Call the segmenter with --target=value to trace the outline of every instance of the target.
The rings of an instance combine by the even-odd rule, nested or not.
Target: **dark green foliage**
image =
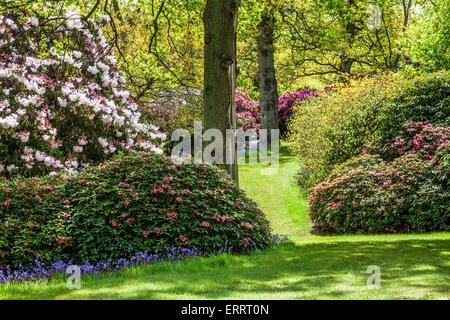
[[[419,78],[412,80],[405,85],[380,114],[378,121],[378,136],[385,141],[395,139],[399,134],[402,129],[402,125],[408,122],[424,122],[438,126],[446,127],[450,127],[450,72],[446,71],[435,73],[425,74]]]
[[[310,212],[317,232],[334,233],[418,232],[450,230],[450,211],[448,205],[450,201],[450,193],[448,185],[450,171],[449,166],[449,128],[433,126],[419,122],[405,124],[399,132],[399,136],[391,143],[381,140],[371,144],[367,149],[368,154],[353,158],[335,168],[326,181],[314,188],[310,195]]]
[[[310,195],[310,215],[315,225],[314,230],[319,233],[385,233],[410,232],[448,231],[450,227],[450,213],[448,209],[448,204],[450,200],[450,192],[433,179],[431,162],[420,159],[415,155],[407,155],[399,158],[389,164],[383,163],[381,159],[373,156],[361,156],[335,169],[330,178],[313,189]],[[368,164],[365,169],[361,166],[352,168],[355,161]],[[370,169],[370,163],[375,165]]]
[[[37,207],[33,194],[25,198],[23,193],[8,192],[3,188],[0,194],[2,205],[0,212],[0,221],[8,220],[18,222],[15,227],[1,225],[0,252],[6,254],[0,259],[0,264],[26,263],[34,261],[36,253],[52,261],[64,254],[63,258],[74,258],[76,262],[95,261],[121,258],[127,253],[166,251],[168,247],[185,247],[190,248],[204,246],[203,250],[213,250],[213,246],[226,246],[237,252],[251,245],[262,248],[270,243],[270,228],[264,214],[224,172],[213,166],[202,164],[176,164],[170,158],[153,154],[122,156],[78,176],[73,180],[60,181],[45,193],[46,184],[39,191],[39,196],[42,200]],[[37,220],[40,228],[27,231],[32,219]],[[18,181],[3,181],[3,187],[14,188]],[[32,206],[32,214],[26,216],[22,214]],[[12,202],[8,207],[2,204],[8,199]],[[32,247],[30,254],[26,253],[27,245]],[[62,238],[65,242],[55,241]]]
[[[65,256],[69,238],[67,231],[68,221],[60,204],[53,198],[53,191],[55,186],[50,179],[24,179],[19,177],[9,180],[2,178],[0,183],[0,265],[18,266],[20,264],[27,264],[37,259],[47,262],[53,262]]]

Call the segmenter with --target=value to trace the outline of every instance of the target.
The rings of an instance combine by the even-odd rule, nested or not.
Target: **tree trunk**
[[[353,60],[350,58],[349,58],[343,54],[340,58],[341,62],[339,67],[339,71],[347,76],[349,76],[351,73],[351,69],[353,64]]]
[[[236,122],[235,115],[236,111],[235,98],[236,76],[236,39],[238,12],[238,8],[240,4],[240,0],[207,0],[203,18],[204,22],[205,43],[204,46],[204,114],[205,130],[210,129],[217,129],[221,131],[225,142],[226,134],[227,129],[236,129]],[[228,172],[236,183],[238,183],[238,170],[235,139],[234,136],[231,144],[223,143],[222,153],[224,160],[223,166]]]
[[[258,52],[259,74],[260,104],[261,128],[264,129],[268,129],[268,139],[270,136],[270,129],[278,129],[278,93],[276,75],[274,63],[274,26],[275,20],[273,10],[264,10],[261,16],[261,22],[258,27],[260,31],[260,34],[257,39]]]

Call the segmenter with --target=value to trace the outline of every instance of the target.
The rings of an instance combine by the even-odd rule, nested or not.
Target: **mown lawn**
[[[272,222],[274,232],[288,235],[291,240],[289,244],[243,256],[219,256],[192,260],[177,264],[161,263],[103,275],[96,278],[82,277],[81,290],[69,290],[66,286],[66,278],[61,275],[44,282],[0,285],[0,299],[448,299],[450,290],[450,262],[450,233],[439,233],[420,235],[335,236],[323,237],[307,235],[309,221],[306,211],[305,195],[300,192],[293,182],[292,176],[297,168],[295,160],[283,145],[281,149],[280,167],[276,175],[261,175],[262,164],[240,166],[241,186],[256,200]],[[368,289],[366,283],[369,276],[366,271],[370,265],[378,265],[381,271],[381,289]]]

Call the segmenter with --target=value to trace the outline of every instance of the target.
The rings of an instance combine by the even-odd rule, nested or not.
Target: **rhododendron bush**
[[[42,8],[39,14],[22,11],[11,11],[0,18],[0,131],[1,135],[0,150],[0,171],[2,175],[20,174],[29,175],[44,174],[63,170],[72,174],[94,163],[109,157],[118,150],[143,149],[160,152],[157,141],[164,138],[153,125],[141,123],[137,106],[130,97],[127,91],[121,89],[125,83],[111,49],[107,43],[97,22],[91,19],[84,21],[77,14],[67,13],[63,16],[52,15],[51,9]]]
[[[429,160],[433,158],[437,151],[441,150],[449,142],[450,128],[444,127],[437,127],[425,122],[418,122],[416,123],[407,123],[400,128],[400,133],[393,141],[385,139],[379,139],[367,145],[364,151],[365,153],[376,154],[380,155],[384,160],[391,161],[405,154],[415,154],[420,158],[424,160]]]
[[[63,180],[52,177],[25,179],[0,179],[0,265],[12,265],[27,264],[36,260],[51,264],[59,259],[73,259],[78,263],[104,261],[108,259],[118,260],[126,254],[132,255],[141,252],[164,254],[170,248],[197,248],[202,252],[216,252],[215,248],[227,248],[232,252],[241,253],[244,248],[263,248],[271,243],[270,226],[263,213],[230,178],[225,172],[214,166],[203,164],[183,164],[173,162],[171,158],[152,153],[115,157],[110,161],[88,169],[73,178],[67,177]]]
[[[448,206],[450,199],[450,192],[448,187],[449,173],[448,159],[450,152],[449,128],[436,127],[421,122],[405,124],[400,134],[394,142],[379,141],[368,146],[366,152],[372,153],[353,158],[341,165],[336,167],[327,179],[312,189],[309,199],[309,208],[315,231],[321,233],[385,233],[410,232],[448,231],[450,227],[450,213]]]
[[[245,131],[253,131],[258,133],[261,125],[259,101],[254,100],[250,95],[252,91],[248,89],[238,88],[236,90],[236,117],[238,125],[241,128]],[[298,104],[302,101],[306,100],[310,97],[323,91],[313,91],[302,89],[295,92],[286,92],[279,97],[278,106],[278,124],[281,137],[285,137],[287,130],[287,125],[293,113],[293,109],[294,105]]]
[[[247,132],[252,132],[258,135],[261,121],[260,116],[260,111],[259,102],[255,100],[250,97],[251,91],[250,89],[237,88],[235,93],[236,109],[236,119],[238,127]]]

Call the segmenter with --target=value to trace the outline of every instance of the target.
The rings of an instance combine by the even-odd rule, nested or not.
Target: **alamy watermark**
[[[227,129],[224,136],[223,132],[218,129],[209,129],[203,132],[202,121],[195,121],[193,139],[190,132],[185,129],[176,129],[172,134],[171,141],[179,143],[173,147],[171,154],[172,159],[186,163],[205,163],[223,165],[221,164],[247,163],[251,164],[260,163],[268,165],[262,169],[261,174],[266,175],[276,174],[279,164],[279,152],[280,136],[278,128],[270,130],[270,135],[268,129],[261,129],[257,132],[253,131],[245,131],[241,129]]]
[[[370,29],[380,29],[381,27],[381,10],[379,6],[375,5],[369,5],[367,8],[369,15],[367,22],[367,27]]]
[[[75,265],[70,265],[66,270],[66,274],[70,274],[70,276],[67,280],[67,288],[70,290],[77,289],[81,289],[81,271],[79,267]]]
[[[380,289],[381,287],[381,274],[380,267],[376,265],[372,265],[367,268],[366,273],[371,274],[368,278],[367,281],[367,288],[371,290],[374,289]]]

